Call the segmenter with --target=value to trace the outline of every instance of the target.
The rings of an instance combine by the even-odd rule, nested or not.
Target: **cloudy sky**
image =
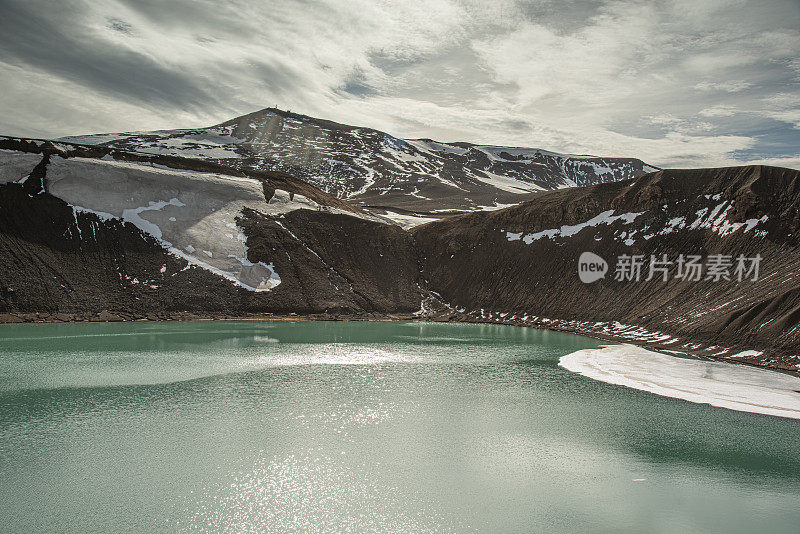
[[[0,0],[0,133],[36,137],[205,126],[268,106],[382,130],[398,136],[535,147],[573,153],[639,157],[654,165],[673,167],[710,166],[757,162],[800,168],[800,0],[490,0],[227,0],[58,0]]]

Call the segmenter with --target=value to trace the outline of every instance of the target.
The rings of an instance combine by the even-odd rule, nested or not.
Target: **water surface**
[[[7,532],[165,531],[356,532],[798,532],[800,511],[800,421],[725,410],[598,382],[557,367],[560,356],[600,344],[578,336],[497,325],[401,323],[316,323],[204,322],[53,325],[7,325],[0,327],[0,521]]]

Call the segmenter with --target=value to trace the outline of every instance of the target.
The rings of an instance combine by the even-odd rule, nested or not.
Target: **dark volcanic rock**
[[[594,322],[602,323],[607,334],[620,330],[613,323],[636,325],[683,339],[703,341],[704,346],[755,348],[764,351],[763,362],[775,357],[775,365],[796,371],[800,349],[800,303],[797,296],[800,291],[797,208],[800,204],[800,171],[772,167],[741,167],[724,169],[662,171],[634,180],[543,194],[532,201],[501,211],[460,216],[418,227],[413,232],[420,249],[424,277],[452,308],[504,312],[519,318],[524,316],[559,320],[561,324],[581,321],[584,331]],[[704,261],[716,254],[762,258],[758,281],[711,280],[689,281],[674,278],[677,266],[672,265],[668,281],[664,282],[659,274],[647,282],[650,256],[662,259],[676,261],[679,255],[701,255]],[[577,278],[578,258],[582,252],[593,252],[608,261],[610,273],[596,283],[584,284]],[[622,255],[645,257],[641,282],[615,280],[615,264]],[[627,214],[631,221],[613,217]],[[673,348],[685,350],[683,342]]]
[[[75,216],[71,207],[61,200],[46,194],[30,197],[20,184],[0,185],[0,243],[4,252],[0,257],[0,313],[68,313],[87,320],[104,311],[112,310],[128,317],[143,316],[151,311],[166,312],[189,310],[196,311],[213,309],[214,305],[221,310],[238,300],[231,284],[201,269],[186,269],[187,263],[169,254],[154,240],[132,225],[113,220],[105,222],[90,214]]]
[[[359,217],[361,211],[300,181],[256,172],[246,177],[261,179],[266,194],[263,200],[264,211],[268,211],[267,198],[271,198],[280,187],[324,203],[319,210],[297,209],[284,214],[268,216],[253,210],[244,210],[237,221],[245,240],[248,262],[270,262],[282,276],[280,284],[271,290],[255,292],[239,287],[209,270],[188,263],[186,259],[167,250],[164,243],[129,222],[77,209],[49,193],[47,172],[50,153],[47,147],[36,145],[45,154],[24,182],[0,184],[0,313],[4,320],[13,320],[16,314],[46,314],[57,319],[59,313],[75,319],[109,319],[156,318],[182,312],[203,314],[239,316],[256,313],[409,313],[419,309],[418,268],[411,235],[396,226]],[[323,210],[334,208],[340,210],[334,214]],[[162,159],[144,162],[162,164]]]
[[[272,306],[269,311],[285,313],[313,313],[320,312],[353,313],[370,312],[389,313],[418,311],[420,306],[419,271],[412,236],[397,226],[378,223],[340,214],[333,214],[308,210],[295,210],[279,218],[271,218],[252,210],[247,210],[240,222],[247,236],[248,256],[251,261],[273,261],[277,272],[281,273],[282,283],[271,292]],[[274,302],[282,302],[279,308]]]

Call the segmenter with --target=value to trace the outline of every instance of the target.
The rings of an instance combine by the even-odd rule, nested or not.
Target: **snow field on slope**
[[[116,218],[129,222],[156,239],[172,253],[191,263],[223,277],[248,290],[267,291],[280,284],[280,278],[271,264],[249,262],[244,237],[234,220],[246,208],[276,214],[305,206],[301,198],[289,203],[287,194],[266,205],[261,183],[256,180],[206,173],[176,172],[136,164],[89,159],[52,157],[47,172],[49,192],[72,205],[77,217],[82,212],[92,212],[104,219]]]
[[[41,154],[33,154],[7,150],[0,149],[0,184],[4,184],[17,181],[28,176],[36,165],[42,161],[43,157]]]

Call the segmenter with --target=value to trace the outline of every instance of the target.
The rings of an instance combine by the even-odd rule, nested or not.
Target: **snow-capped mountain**
[[[472,211],[519,203],[529,198],[538,191],[616,181],[658,170],[637,159],[566,155],[538,149],[475,145],[467,143],[442,143],[427,139],[403,140],[377,130],[345,125],[279,110],[268,108],[208,128],[65,137],[60,140],[73,143],[101,145],[127,150],[210,160],[230,167],[285,171],[331,194],[374,209],[435,215],[444,211]]]

